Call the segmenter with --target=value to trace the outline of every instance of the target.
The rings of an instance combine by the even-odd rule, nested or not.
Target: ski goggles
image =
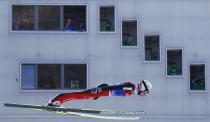
[[[145,82],[144,81],[143,79],[142,83],[145,89],[146,90],[141,91],[140,88],[141,86],[142,88],[141,83],[139,83],[138,88],[139,89],[138,94],[139,95],[142,93],[146,94],[145,95],[149,94],[150,91],[149,91],[147,86]]]

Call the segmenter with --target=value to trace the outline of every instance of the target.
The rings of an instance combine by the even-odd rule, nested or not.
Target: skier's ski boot
[[[56,107],[60,107],[61,106],[59,101],[51,102],[51,101],[47,103],[46,106]]]

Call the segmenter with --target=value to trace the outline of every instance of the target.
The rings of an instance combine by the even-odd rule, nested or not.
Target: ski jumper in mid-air
[[[145,96],[151,92],[152,88],[152,86],[150,82],[146,80],[143,80],[137,83],[127,82],[119,83],[114,85],[102,84],[96,87],[83,91],[80,92],[64,93],[58,95],[47,103],[47,106],[59,106],[68,101],[73,100],[87,99],[91,99],[95,100],[99,98],[99,97],[110,96],[129,96],[133,94],[136,94],[140,96]]]

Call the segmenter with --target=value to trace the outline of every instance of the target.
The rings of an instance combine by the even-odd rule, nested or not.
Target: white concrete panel
[[[48,121],[53,122],[61,121],[65,122],[73,121],[77,122],[86,121],[102,122],[107,120],[86,119],[82,118],[60,117],[55,114],[44,112],[29,110],[6,108],[3,105],[4,102],[9,102],[35,104],[44,104],[55,95],[61,92],[72,92],[70,91],[28,91],[24,92],[19,89],[20,83],[19,79],[20,61],[49,62],[61,62],[84,61],[88,63],[88,84],[89,88],[97,85],[103,82],[110,83],[114,83],[122,81],[136,81],[144,79],[150,80],[153,85],[153,90],[151,95],[143,98],[136,96],[132,96],[123,98],[119,97],[109,97],[101,98],[97,101],[88,100],[80,101],[72,101],[65,104],[66,106],[109,109],[134,110],[145,110],[146,114],[138,121],[151,122],[175,122],[179,121],[190,122],[206,122],[210,121],[210,97],[209,93],[210,91],[209,84],[210,54],[208,50],[210,43],[210,1],[206,0],[99,0],[20,0],[0,0],[0,10],[0,84],[0,122],[9,122],[13,121],[20,122],[24,121],[33,122],[37,121],[42,122]],[[88,8],[88,33],[46,32],[10,32],[11,17],[10,8],[11,4],[21,4],[43,5],[48,4],[52,5],[87,4]],[[120,19],[138,19],[139,28],[138,37],[138,48],[120,48],[120,28]],[[116,33],[107,34],[103,33],[98,33],[98,4],[114,4],[116,8]],[[206,92],[197,93],[189,92],[189,70],[188,64],[191,62],[205,62],[207,73],[206,79]],[[183,48],[183,77],[177,78],[166,78],[165,70],[166,68],[166,47]],[[161,37],[161,62],[155,63],[145,63],[143,58],[143,36],[148,33],[158,33]]]

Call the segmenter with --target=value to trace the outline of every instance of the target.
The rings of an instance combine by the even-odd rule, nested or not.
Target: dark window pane
[[[170,76],[181,76],[182,74],[182,50],[180,49],[174,49],[170,50],[167,50],[167,75]]]
[[[160,47],[159,36],[157,35],[153,35],[151,36],[145,36],[145,60],[148,61],[159,61],[160,59]]]
[[[60,28],[60,6],[39,6],[39,30],[59,30]]]
[[[61,65],[57,64],[39,64],[38,67],[38,88],[41,89],[60,89],[61,87]]]
[[[199,64],[195,65],[190,65],[190,90],[205,90],[205,66],[206,65],[202,64],[197,65]]]
[[[34,6],[26,5],[13,5],[12,8],[12,30],[34,30]]]
[[[35,85],[36,80],[36,76],[35,65],[33,64],[22,64],[21,67],[21,88],[22,90],[31,89],[35,89],[36,87],[36,83]]]
[[[108,32],[110,31],[114,31],[115,27],[114,8],[113,6],[109,7],[101,6],[100,9],[100,31]]]
[[[85,89],[87,86],[87,65],[85,64],[66,64],[64,67],[65,70],[63,71],[65,72],[64,76],[65,88],[78,89]]]
[[[122,46],[137,46],[137,21],[135,20],[131,20],[127,21],[122,21]]]
[[[76,6],[64,6],[64,30],[72,31],[76,31],[81,32],[86,31],[86,6],[78,5],[79,6],[74,5]]]

